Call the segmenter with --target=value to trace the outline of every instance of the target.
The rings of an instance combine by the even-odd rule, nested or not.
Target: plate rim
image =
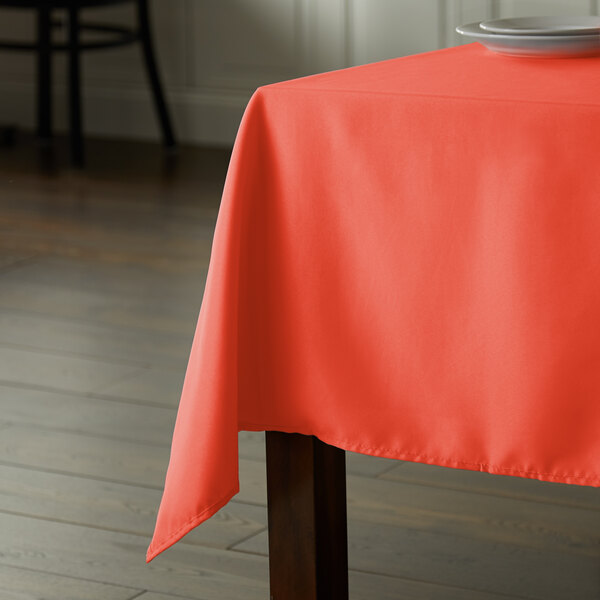
[[[586,35],[600,35],[600,15],[583,15],[563,16],[539,15],[537,16],[509,17],[483,20],[479,24],[480,28],[485,31],[491,33],[507,35],[519,35],[552,36],[571,35],[575,36]],[[564,28],[557,27],[548,29],[544,31],[543,29],[529,28],[518,29],[507,27],[498,27],[493,25],[505,22],[525,21],[536,20],[534,19],[545,20],[575,19],[588,20],[595,20],[596,26],[583,27],[565,25]]]
[[[456,32],[462,35],[474,37],[479,37],[487,39],[506,39],[512,41],[524,40],[533,41],[555,41],[559,39],[563,41],[580,41],[585,40],[590,41],[597,40],[600,44],[600,33],[592,34],[565,35],[561,34],[547,35],[511,34],[503,34],[490,32],[485,30],[480,27],[480,22],[467,23],[469,24],[460,25],[455,28]]]
[[[548,36],[532,35],[513,35],[495,34],[484,30],[479,27],[479,21],[455,27],[457,32],[474,41],[479,43],[494,53],[507,56],[538,59],[545,58],[561,58],[570,59],[577,58],[600,57],[600,35],[552,35]]]

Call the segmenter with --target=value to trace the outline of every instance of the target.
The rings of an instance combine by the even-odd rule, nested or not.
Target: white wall
[[[457,24],[491,17],[539,14],[598,14],[600,0],[152,0],[156,43],[170,106],[180,139],[190,142],[225,145],[232,143],[243,110],[251,94],[259,85],[312,73],[455,45],[462,42],[454,31]],[[155,139],[158,134],[138,48],[130,47],[87,54],[84,61],[85,98],[84,113],[86,132],[98,135]],[[14,123],[29,128],[33,127],[34,103],[34,65],[33,56],[2,52],[0,56],[0,124]],[[0,9],[0,37],[22,38],[33,36],[33,20],[28,11]],[[55,59],[55,117],[58,128],[64,129],[66,110],[64,79],[64,58]],[[133,12],[129,6],[87,10],[88,20],[132,22]]]

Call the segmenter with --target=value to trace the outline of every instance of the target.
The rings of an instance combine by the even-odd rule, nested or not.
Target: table
[[[590,486],[600,486],[600,168],[600,59],[518,59],[494,55],[476,43],[266,86],[256,91],[244,115],[232,157],[216,229],[207,284],[180,403],[166,483],[148,561],[220,509],[237,491],[237,433],[241,430],[267,430],[271,542],[271,584],[274,599],[295,597],[277,587],[303,561],[298,581],[313,581],[302,598],[345,598],[344,450],[456,468]],[[289,542],[296,526],[309,534],[295,550]],[[290,521],[289,514],[301,515],[303,526]]]

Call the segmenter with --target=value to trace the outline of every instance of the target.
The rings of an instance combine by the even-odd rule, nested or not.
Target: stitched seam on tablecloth
[[[432,461],[439,461],[458,465],[473,466],[481,468],[486,468],[513,473],[519,473],[533,475],[539,475],[557,478],[564,478],[575,479],[583,481],[600,481],[600,476],[577,475],[561,473],[536,471],[515,468],[503,467],[487,463],[460,461],[418,453],[411,452],[382,447],[373,447],[348,441],[328,438],[332,440],[334,445],[338,444],[352,448],[373,451],[382,451],[388,453],[399,454],[416,458],[421,458]],[[248,422],[242,422],[237,425],[242,428],[246,426],[257,428],[261,430],[283,430],[296,429],[288,427],[271,425],[267,427],[261,425]],[[320,437],[318,433],[313,435]]]
[[[238,486],[223,496],[216,502],[210,505],[209,507],[192,517],[170,535],[157,546],[152,543],[148,549],[148,555],[161,552],[168,547],[173,539],[178,538],[183,531],[190,528],[194,522],[202,520],[204,516],[212,511],[217,507],[223,507],[233,496],[239,492],[239,487]]]
[[[395,97],[438,98],[457,100],[471,100],[491,102],[499,102],[531,104],[538,104],[558,106],[569,106],[592,107],[596,108],[600,107],[600,103],[596,104],[590,103],[581,103],[562,101],[555,101],[502,98],[493,97],[489,98],[473,96],[458,96],[443,94],[421,93],[393,92],[376,91],[372,90],[324,88],[316,88],[300,87],[282,82],[282,83],[264,87],[268,89],[283,90],[294,90],[318,93],[318,92],[375,95]]]

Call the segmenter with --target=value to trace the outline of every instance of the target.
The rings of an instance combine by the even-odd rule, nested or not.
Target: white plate
[[[600,16],[576,16],[570,17],[548,16],[509,18],[484,21],[480,24],[481,28],[489,32],[502,34],[517,35],[549,35],[566,34],[571,35],[600,34]]]
[[[486,31],[481,28],[478,22],[456,27],[457,32],[479,42],[494,52],[506,55],[522,57],[557,58],[570,58],[600,56],[600,35],[596,34],[578,35],[516,35],[498,34]]]

